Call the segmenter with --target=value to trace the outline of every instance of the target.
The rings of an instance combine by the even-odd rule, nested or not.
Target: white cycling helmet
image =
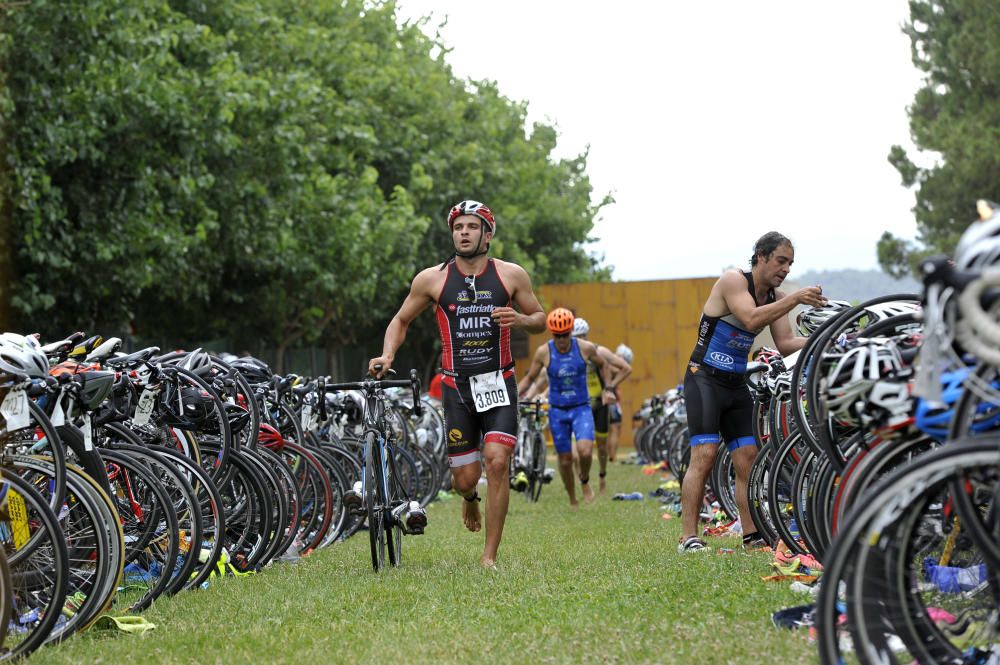
[[[0,335],[0,371],[12,374],[24,375],[35,378],[43,378],[48,374],[49,366],[48,361],[37,340],[31,336],[23,336],[16,333],[7,332]]]
[[[580,317],[576,317],[574,321],[572,333],[572,337],[579,337],[589,335],[590,328],[588,322],[584,319]]]
[[[868,313],[872,323],[890,318],[896,316],[919,313],[921,309],[920,303],[909,301],[890,301],[865,307],[865,311]]]
[[[633,359],[633,351],[626,344],[622,343],[616,349],[615,353],[621,357],[627,363],[631,363]]]
[[[849,302],[841,300],[830,300],[826,305],[818,307],[811,307],[800,312],[797,316],[797,322],[800,333],[804,336],[811,336],[826,323],[837,316],[845,310],[851,307]]]
[[[963,232],[955,250],[954,258],[956,268],[963,271],[976,272],[1000,264],[1000,211],[996,205],[984,200],[979,200],[976,205],[981,219],[973,223]]]
[[[881,379],[893,375],[900,370],[903,364],[896,344],[884,338],[862,339],[840,357],[827,376],[826,393],[826,403],[828,408],[841,422],[851,425],[860,425],[860,414],[874,385]]]

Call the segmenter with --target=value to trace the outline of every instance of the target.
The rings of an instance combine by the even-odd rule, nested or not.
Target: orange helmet
[[[549,313],[546,321],[548,329],[552,334],[564,334],[572,332],[575,318],[574,314],[569,310],[565,308],[556,308]]]

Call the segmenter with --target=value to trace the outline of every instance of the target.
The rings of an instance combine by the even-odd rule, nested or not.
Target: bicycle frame
[[[402,530],[399,521],[393,514],[393,510],[403,502],[409,502],[410,498],[400,483],[392,481],[396,478],[396,470],[393,462],[390,429],[385,419],[386,413],[383,390],[390,387],[410,387],[413,391],[415,411],[420,412],[419,381],[413,369],[409,380],[380,380],[367,378],[360,382],[329,384],[325,385],[325,390],[358,390],[365,396],[362,416],[363,428],[364,457],[362,467],[362,495],[368,514],[368,523],[373,568],[377,572],[384,567],[386,550],[388,550],[390,565],[399,566],[401,559],[401,542]]]

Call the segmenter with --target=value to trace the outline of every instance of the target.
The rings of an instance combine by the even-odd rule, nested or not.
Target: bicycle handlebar
[[[411,369],[409,379],[377,379],[368,377],[360,381],[353,382],[327,383],[323,384],[323,389],[329,391],[352,390],[359,390],[367,393],[388,388],[398,387],[402,388],[407,387],[412,388],[413,404],[413,413],[420,418],[423,412],[419,397],[420,389],[420,382],[416,369]]]

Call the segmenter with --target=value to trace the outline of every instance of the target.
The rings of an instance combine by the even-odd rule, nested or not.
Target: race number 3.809
[[[470,385],[474,402],[477,412],[484,412],[500,406],[510,405],[510,400],[502,372],[497,371],[473,376],[470,379]]]

